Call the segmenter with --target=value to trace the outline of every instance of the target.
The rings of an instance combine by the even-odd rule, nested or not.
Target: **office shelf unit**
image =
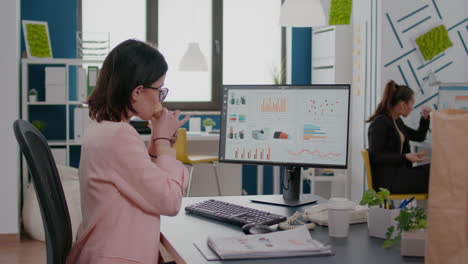
[[[312,46],[311,76],[312,84],[351,84],[352,78],[352,27],[349,25],[340,25],[338,26],[330,26],[313,29],[312,38]],[[348,197],[349,193],[349,180],[348,170],[334,169],[334,176],[324,176],[318,175],[318,170],[313,168],[312,172],[303,172],[303,178],[313,182],[314,188],[314,193],[328,189],[322,187],[329,184],[330,196],[336,195],[341,196]],[[320,195],[327,197],[327,193],[317,193]],[[340,188],[340,183],[344,189]]]
[[[352,79],[352,28],[348,25],[342,25],[338,26],[332,26],[319,28],[313,30],[312,39],[312,51],[311,76],[312,84],[350,84]]]
[[[65,59],[44,58],[42,59],[22,59],[21,68],[21,118],[32,123],[33,116],[39,112],[45,112],[41,115],[46,116],[48,120],[60,122],[65,120],[64,124],[53,124],[53,127],[60,126],[65,132],[64,136],[59,138],[49,138],[45,133],[45,136],[52,150],[59,149],[64,150],[65,157],[53,157],[57,158],[62,158],[64,165],[70,165],[70,149],[75,146],[80,146],[80,142],[76,141],[72,132],[72,123],[73,109],[78,106],[84,103],[77,100],[78,96],[77,94],[78,88],[77,81],[78,79],[76,70],[79,66],[85,68],[88,66],[100,66],[103,62],[99,60]],[[65,84],[63,88],[65,92],[64,100],[60,101],[56,100],[52,101],[46,101],[47,96],[41,96],[44,100],[33,102],[28,102],[28,91],[33,88],[46,92],[45,77],[45,67],[65,67]],[[28,180],[27,165],[23,157],[21,168],[21,172],[23,187],[24,189]],[[35,66],[34,70],[30,69]]]

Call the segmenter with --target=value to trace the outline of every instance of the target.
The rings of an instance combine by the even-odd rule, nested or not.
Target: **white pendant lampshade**
[[[285,0],[281,8],[280,13],[280,23],[282,26],[299,27],[305,27],[324,26],[328,24],[324,9],[320,0]]]
[[[192,43],[189,43],[188,48],[186,52],[183,56],[181,61],[179,65],[179,70],[182,71],[207,71],[208,67],[205,56],[202,53],[198,43],[194,42],[190,42]]]

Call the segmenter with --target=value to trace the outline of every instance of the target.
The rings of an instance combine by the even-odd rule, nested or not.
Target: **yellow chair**
[[[194,165],[194,164],[205,163],[211,163],[213,167],[217,185],[218,191],[218,195],[221,195],[221,190],[217,171],[216,164],[218,160],[218,156],[196,155],[191,155],[187,153],[187,132],[185,128],[179,128],[177,134],[177,140],[173,147],[176,151],[176,159],[188,166],[189,166],[189,182],[186,194],[186,197],[190,195]]]
[[[370,189],[375,189],[373,186],[372,176],[372,172],[371,167],[369,154],[368,150],[365,149],[361,151],[361,154],[365,164],[366,175],[367,181],[367,188]],[[395,200],[399,200],[408,199],[414,196],[416,200],[427,200],[428,198],[428,194],[392,194],[387,197],[389,199]]]

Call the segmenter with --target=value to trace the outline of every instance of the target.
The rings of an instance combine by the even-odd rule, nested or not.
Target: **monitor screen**
[[[438,105],[439,109],[451,108],[452,109],[468,110],[468,85],[440,85],[439,90]]]
[[[345,85],[225,85],[223,89],[219,160],[223,162],[230,162],[273,165],[338,168],[347,168],[347,161],[349,117],[350,85]]]

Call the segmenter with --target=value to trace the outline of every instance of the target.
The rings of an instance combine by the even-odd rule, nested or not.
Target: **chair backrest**
[[[373,189],[372,174],[371,166],[370,161],[369,153],[367,149],[365,149],[361,151],[361,154],[365,165],[367,184],[367,188],[369,189]]]
[[[21,151],[26,159],[29,171],[33,181],[41,211],[45,234],[47,255],[47,264],[60,264],[64,263],[72,245],[72,231],[70,218],[68,208],[56,165],[46,140],[42,134],[33,126],[29,123],[23,120],[16,120],[13,126],[15,135]]]
[[[173,147],[176,151],[176,159],[183,163],[189,163],[189,160],[187,152],[187,132],[185,128],[179,128],[177,132],[177,140]]]

